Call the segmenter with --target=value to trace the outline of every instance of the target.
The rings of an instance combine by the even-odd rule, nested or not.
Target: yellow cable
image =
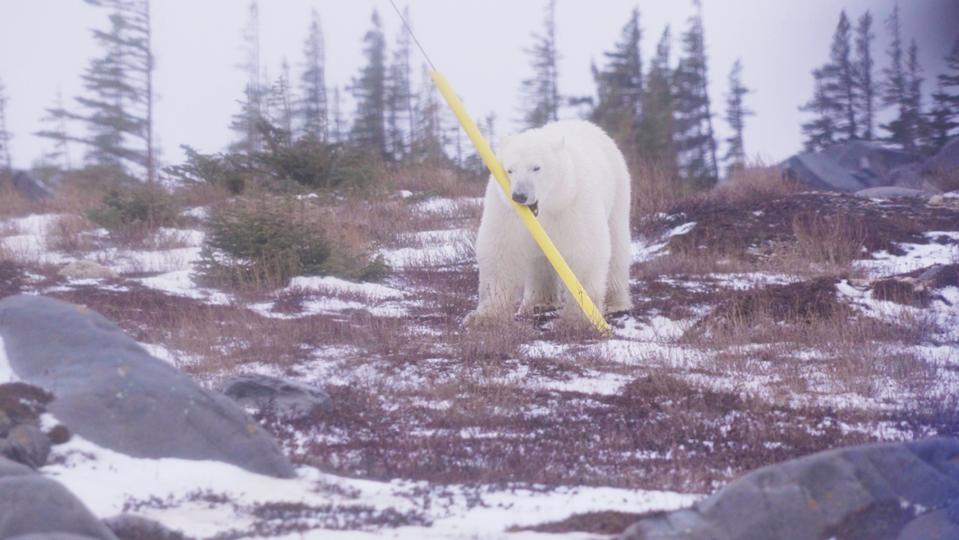
[[[602,334],[608,336],[611,329],[600,311],[596,306],[536,218],[528,207],[513,202],[512,205],[551,264],[586,316]],[[477,150],[482,159],[509,199],[511,192],[510,182],[506,173],[462,103],[444,76],[436,70],[432,70],[430,76]]]

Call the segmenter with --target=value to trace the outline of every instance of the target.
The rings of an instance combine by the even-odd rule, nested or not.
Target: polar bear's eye
[[[537,165],[538,166],[534,166],[532,169],[533,172],[538,172],[541,168],[541,167]]]
[[[512,174],[513,172],[513,170],[512,169],[508,169],[507,172],[508,174]]]

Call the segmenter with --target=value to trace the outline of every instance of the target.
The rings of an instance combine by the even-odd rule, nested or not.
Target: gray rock
[[[151,356],[111,321],[86,308],[39,296],[17,295],[0,300],[0,332],[12,370],[22,380],[50,391],[56,396],[47,408],[73,432],[101,446],[136,457],[154,458],[171,457],[228,462],[258,473],[281,477],[293,477],[294,470],[271,436],[250,419],[236,404],[221,394],[202,389],[189,377],[168,364]]]
[[[954,137],[941,148],[938,153],[924,162],[924,168],[932,174],[949,174],[953,173],[959,169],[959,137]]]
[[[317,413],[330,410],[332,405],[330,396],[321,389],[294,381],[254,374],[238,376],[228,381],[224,386],[224,393],[242,405],[264,410],[270,410],[278,416],[289,419],[297,419],[311,416]]]
[[[37,427],[27,424],[20,424],[11,429],[5,440],[0,440],[0,454],[12,460],[36,469],[45,465],[50,453],[51,445],[49,438]]]
[[[86,508],[83,503],[60,484],[39,474],[32,473],[0,477],[0,538],[14,538],[20,536],[31,538],[68,539],[69,535],[104,540],[117,540],[115,535]]]
[[[53,191],[45,182],[26,171],[16,171],[10,178],[10,183],[15,192],[32,201],[38,201],[53,196]]]
[[[901,197],[923,199],[927,200],[933,196],[933,193],[922,190],[896,186],[887,186],[883,187],[874,187],[856,191],[854,195],[866,198],[883,199],[897,198]]]
[[[32,469],[22,464],[15,462],[0,455],[0,479],[1,481],[4,477],[22,475],[33,474],[34,472]]]
[[[954,512],[922,514],[930,509],[953,508],[959,498],[959,439],[938,438],[914,443],[877,444],[832,450],[752,471],[690,508],[648,517],[631,526],[620,538],[639,540],[761,540],[771,538],[779,540],[810,540],[833,537],[841,540],[893,538],[911,539],[928,537],[901,535],[935,528],[946,530],[957,523]]]
[[[120,540],[187,540],[187,537],[180,533],[169,529],[157,522],[143,517],[132,515],[121,515],[104,520],[104,522]]]
[[[853,192],[872,187],[888,186],[894,183],[892,176],[895,169],[919,163],[921,159],[918,155],[891,149],[877,143],[864,141],[851,141],[834,145],[821,151],[799,154],[788,159],[779,166],[785,176],[801,182],[813,188],[844,192]]]

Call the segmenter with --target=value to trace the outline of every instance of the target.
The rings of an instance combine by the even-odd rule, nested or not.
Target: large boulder
[[[116,536],[84,506],[82,502],[57,482],[34,472],[25,466],[18,465],[0,457],[0,538],[7,539],[17,538],[26,539],[72,539],[76,538],[110,540],[117,540]]]
[[[56,396],[47,408],[74,433],[101,446],[136,457],[149,458],[169,457],[229,462],[254,472],[280,477],[292,477],[294,470],[273,439],[233,402],[221,394],[205,390],[174,367],[152,356],[111,321],[89,309],[41,296],[17,295],[0,300],[0,333],[12,371],[22,381],[41,387]]]
[[[267,412],[288,420],[307,418],[320,413],[329,411],[332,407],[331,398],[325,391],[299,382],[257,374],[238,375],[224,384],[224,393],[245,407],[255,408],[262,412]]]
[[[924,168],[931,174],[954,174],[959,171],[959,137],[954,137],[948,142],[933,156],[924,162]]]
[[[916,187],[910,178],[907,182],[904,167],[919,163],[921,158],[916,154],[890,149],[878,143],[863,141],[851,141],[833,145],[819,152],[807,152],[791,157],[780,165],[785,176],[817,189],[845,192],[854,192],[869,188],[893,185],[906,185]],[[900,182],[894,182],[893,175],[896,170],[902,178]]]
[[[30,201],[37,201],[51,197],[55,192],[44,181],[26,171],[15,171],[9,178],[9,182],[14,191]],[[0,176],[0,185],[4,179]]]
[[[715,494],[686,509],[650,516],[633,525],[620,538],[624,540],[759,540],[773,538],[780,540],[817,540],[827,538],[842,540],[916,540],[930,538],[959,538],[955,533],[959,528],[959,439],[938,438],[912,443],[876,444],[832,450],[755,470],[732,482]],[[928,536],[928,531],[947,531],[945,536]]]

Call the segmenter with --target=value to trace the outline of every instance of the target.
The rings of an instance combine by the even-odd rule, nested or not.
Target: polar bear
[[[517,300],[521,300],[518,314],[528,314],[537,308],[557,306],[562,290],[565,300],[561,315],[566,321],[584,317],[511,205],[510,199],[531,209],[601,312],[610,313],[628,310],[632,306],[629,292],[630,240],[630,177],[624,157],[612,139],[597,126],[587,121],[558,121],[504,139],[499,145],[498,157],[510,178],[512,192],[508,198],[492,176],[486,190],[482,216],[475,246],[479,270],[479,304],[467,318],[467,325],[511,318]]]

